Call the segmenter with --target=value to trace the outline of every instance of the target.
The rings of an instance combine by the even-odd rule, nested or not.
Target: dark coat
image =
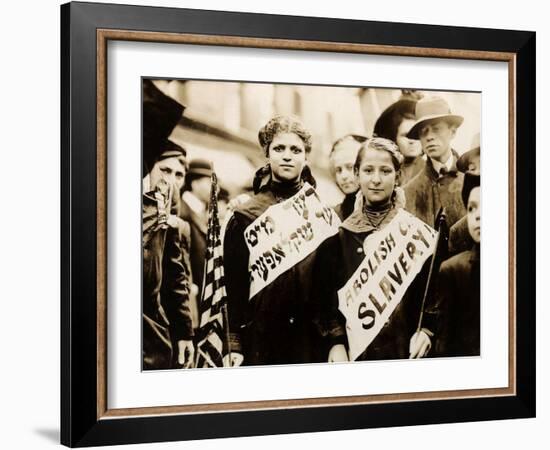
[[[356,193],[351,194],[347,194],[342,202],[333,208],[336,213],[342,222],[353,212],[355,204],[356,198]]]
[[[193,327],[196,331],[200,325],[199,302],[200,302],[204,271],[205,258],[207,243],[206,239],[207,229],[207,218],[196,214],[182,198],[179,207],[179,217],[190,224],[190,258],[192,278],[193,282],[198,288],[198,293],[190,297],[190,305]]]
[[[436,306],[439,311],[438,327],[436,331],[436,352],[438,356],[473,356],[480,355],[480,263],[479,245],[475,245],[472,250],[464,251],[442,263],[437,284],[436,301]]]
[[[321,312],[321,329],[329,342],[326,347],[341,343],[348,344],[345,332],[345,318],[338,309],[338,298],[337,291],[346,284],[364,259],[363,243],[366,237],[377,229],[365,221],[363,211],[356,211],[342,224],[338,234],[326,240],[319,248],[315,271]],[[409,341],[415,331],[419,317],[421,304],[423,282],[425,282],[428,265],[430,260],[428,259],[421,272],[412,283],[401,301],[377,336],[368,347],[356,360],[363,360],[400,359],[409,357]],[[390,223],[399,210],[394,207],[381,223],[379,229]]]
[[[177,221],[176,225],[165,228],[158,226],[156,199],[150,194],[144,194],[142,202],[143,216],[143,264],[142,297],[143,335],[143,370],[174,368],[174,348],[178,340],[190,340],[193,335],[189,305],[190,283],[190,267],[184,262],[187,261],[188,243],[187,237],[188,229],[183,222]]]
[[[403,187],[405,185],[413,178],[425,168],[426,162],[422,156],[418,156],[412,160],[405,160],[401,167],[401,171],[400,182]]]
[[[185,221],[189,223],[191,232],[191,250],[190,248],[191,268],[194,282],[201,290],[203,280],[206,245],[207,223],[207,217],[197,215],[183,199],[180,205],[180,211],[179,216]]]
[[[474,244],[474,242],[469,233],[467,220],[467,216],[464,216],[452,226],[449,230],[449,255],[454,255],[470,249],[471,249]]]
[[[238,208],[229,220],[224,237],[224,269],[228,302],[231,350],[244,354],[243,365],[250,365],[308,363],[322,361],[321,340],[317,325],[318,312],[310,291],[313,277],[313,263],[316,253],[314,252],[278,277],[249,300],[249,292],[250,278],[248,266],[249,262],[249,251],[244,238],[244,230],[270,206],[275,204],[283,198],[289,198],[299,190],[299,185],[294,190],[273,192],[275,188],[270,183],[265,186],[245,204]]]
[[[405,209],[429,225],[434,227],[439,209],[443,206],[446,210],[447,226],[450,227],[462,217],[465,215],[466,211],[461,197],[464,175],[457,171],[455,167],[445,175],[438,175],[434,169],[430,158],[428,158],[424,170],[419,173],[410,181],[404,187],[406,199],[406,204]]]

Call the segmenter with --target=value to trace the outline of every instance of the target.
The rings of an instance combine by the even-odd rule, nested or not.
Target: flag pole
[[[225,302],[222,307],[222,311],[223,323],[225,333],[224,334],[226,342],[225,342],[228,355],[228,367],[231,367],[231,348],[230,344],[229,323],[228,315],[227,302]],[[216,189],[216,193],[215,197],[213,196],[211,194],[211,198],[217,198],[217,191],[218,187],[217,180],[217,175],[215,174],[214,163],[213,161],[210,161],[211,166],[212,170],[212,189]],[[216,206],[216,212],[217,210],[217,204]],[[222,362],[223,360],[223,354],[222,356]],[[215,178],[215,183],[213,182]],[[223,249],[223,242],[222,247]]]
[[[223,319],[225,331],[226,346],[228,354],[228,367],[232,367],[231,356],[232,358],[230,341],[229,324],[227,302],[223,305],[222,311],[223,309]]]
[[[212,170],[211,181],[210,202],[208,206],[208,216],[207,245],[205,259],[205,266],[200,297],[200,309],[201,314],[199,330],[199,341],[197,345],[197,359],[196,366],[202,363],[203,359],[208,366],[217,367],[225,367],[224,352],[228,358],[230,367],[231,355],[229,329],[229,324],[223,265],[223,246],[221,239],[217,205],[218,198],[217,194],[218,184],[213,162],[209,162]]]
[[[200,289],[198,293],[199,297],[199,330],[203,329],[202,328],[203,300],[204,301],[203,295],[205,290],[206,276],[208,264],[208,247],[205,251],[205,256],[203,268],[203,276],[201,281],[201,285]],[[217,196],[215,196],[215,191],[217,183],[217,178],[214,171],[213,162],[209,161],[212,172],[211,177],[210,202],[214,201]],[[197,347],[195,353],[195,367],[197,367],[199,361],[200,353],[199,346],[200,342],[197,342]],[[210,214],[212,205],[207,205],[208,216],[208,220],[207,227],[208,225],[207,235],[211,232],[210,228],[212,224],[210,222]]]
[[[441,234],[441,227],[446,219],[445,214],[445,210],[443,207],[438,214],[437,232],[435,244],[435,250],[432,256],[429,269],[428,277],[426,283],[422,300],[420,314],[416,330],[417,334],[421,330],[424,312],[425,305],[431,283],[433,272],[435,265],[436,258],[438,253]]]

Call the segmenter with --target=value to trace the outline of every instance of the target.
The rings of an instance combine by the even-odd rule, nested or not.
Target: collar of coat
[[[456,177],[458,170],[456,164],[459,157],[458,153],[454,149],[450,149],[453,157],[453,161],[451,167],[445,175],[440,175],[435,169],[433,165],[432,159],[428,157],[426,163],[426,171],[430,177],[435,180],[440,177],[447,176],[451,176]]]
[[[277,192],[275,193],[273,184],[270,178],[263,181],[258,193],[251,197],[250,200],[235,209],[235,213],[239,213],[252,220],[254,220],[266,211],[272,205],[279,203],[280,197],[289,198],[296,194],[302,187],[304,183],[299,183],[291,186],[287,189],[283,187],[279,186],[275,189]]]
[[[378,229],[384,228],[396,216],[400,209],[404,208],[405,202],[404,195],[400,193],[396,196],[393,206],[386,216],[378,226],[379,227],[374,227],[363,212],[362,207],[356,208],[353,212],[340,226],[342,228],[355,233],[369,233]]]

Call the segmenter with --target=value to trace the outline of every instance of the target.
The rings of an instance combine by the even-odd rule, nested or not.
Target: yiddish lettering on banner
[[[313,187],[306,182],[301,190],[289,199],[270,207],[245,229],[244,237],[250,253],[249,264],[249,270],[251,279],[249,299],[255,295],[279,276],[309,255],[327,238],[337,233],[340,221],[333,209],[324,205]]]

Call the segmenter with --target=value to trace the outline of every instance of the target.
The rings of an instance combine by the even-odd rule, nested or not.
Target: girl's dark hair
[[[354,170],[358,172],[366,150],[371,149],[388,152],[390,155],[396,172],[400,170],[404,157],[400,152],[396,143],[386,138],[376,137],[369,139],[361,145],[354,166]]]
[[[270,120],[266,125],[259,130],[258,137],[259,143],[267,157],[269,148],[269,147],[275,136],[279,133],[295,133],[304,143],[306,153],[311,152],[311,135],[304,126],[300,120],[292,116],[277,115]]]
[[[380,137],[396,141],[397,134],[399,125],[406,119],[415,119],[415,114],[416,100],[401,99],[392,104],[381,113],[374,126],[374,136]]]

